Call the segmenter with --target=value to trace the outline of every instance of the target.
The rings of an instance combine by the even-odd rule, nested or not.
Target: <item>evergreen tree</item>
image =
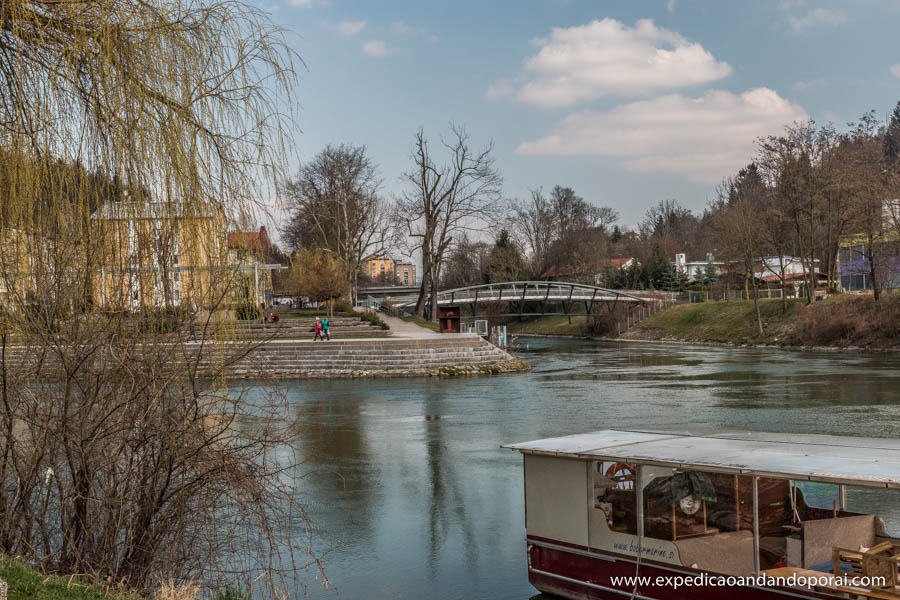
[[[669,263],[664,270],[662,270],[658,288],[659,289],[667,291],[675,291],[679,289],[679,282],[677,269],[674,264]]]
[[[900,102],[898,102],[891,116],[890,122],[885,133],[883,149],[885,158],[889,164],[895,164],[900,156]]]
[[[611,234],[611,242],[614,244],[618,244],[622,240],[623,236],[622,232],[619,226],[615,225]],[[900,103],[898,103],[898,108],[900,108]]]
[[[651,256],[645,268],[648,282],[650,286],[656,289],[662,289],[669,280],[671,265],[657,244],[653,249]],[[674,285],[674,275],[671,282]]]
[[[702,268],[699,279],[706,285],[710,285],[717,282],[719,277],[717,267],[711,263],[709,263]]]

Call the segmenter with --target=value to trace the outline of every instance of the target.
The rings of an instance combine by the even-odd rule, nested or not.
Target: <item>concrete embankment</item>
[[[271,341],[251,351],[246,356],[227,368],[228,376],[235,378],[277,378],[281,379],[302,378],[388,377],[477,375],[522,371],[529,368],[528,364],[475,335],[454,335],[412,339],[355,340],[323,342]]]
[[[391,329],[384,329],[358,317],[333,320],[332,333],[337,339],[329,341],[311,341],[309,330],[313,321],[303,322],[299,319],[285,319],[275,325],[252,322],[234,322],[215,331],[196,328],[196,340],[178,340],[167,334],[133,339],[123,347],[114,348],[103,345],[55,345],[51,348],[14,344],[6,348],[5,360],[22,378],[36,377],[56,378],[79,369],[127,368],[127,362],[145,359],[150,363],[172,362],[177,365],[195,365],[200,376],[242,379],[278,379],[479,375],[523,371],[530,368],[527,363],[474,334],[437,334],[425,328],[390,317],[383,317]]]

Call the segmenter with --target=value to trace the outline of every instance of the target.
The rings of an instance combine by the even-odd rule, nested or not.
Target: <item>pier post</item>
[[[759,536],[759,521],[758,498],[758,477],[753,475],[752,482],[752,498],[753,520],[753,541],[754,563],[754,571],[757,576],[760,572],[760,566],[759,545],[760,541]]]

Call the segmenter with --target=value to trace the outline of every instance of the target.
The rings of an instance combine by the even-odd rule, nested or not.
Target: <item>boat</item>
[[[864,505],[890,516],[900,487],[900,440],[805,434],[781,434],[743,431],[702,435],[678,432],[606,430],[504,445],[523,454],[526,547],[529,582],[540,591],[576,600],[629,598],[646,600],[691,599],[858,598],[899,599],[900,540],[887,533],[884,520]]]

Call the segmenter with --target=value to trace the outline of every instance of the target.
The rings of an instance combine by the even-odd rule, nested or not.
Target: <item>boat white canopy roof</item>
[[[684,469],[879,487],[900,488],[900,440],[892,439],[804,434],[781,434],[754,432],[734,432],[711,435],[696,435],[677,433],[604,430],[502,446],[529,454],[538,454],[585,459],[635,463]]]

